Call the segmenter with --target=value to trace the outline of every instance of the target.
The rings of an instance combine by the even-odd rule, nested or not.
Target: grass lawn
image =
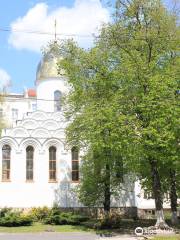
[[[25,233],[46,232],[82,232],[93,231],[83,226],[79,226],[65,225],[44,225],[40,223],[35,223],[31,226],[13,227],[0,227],[0,232],[9,233]]]
[[[118,228],[114,229],[103,229],[105,230],[97,229],[93,229],[93,225],[98,221],[94,220],[90,220],[84,224],[80,226],[78,224],[77,226],[71,225],[45,225],[41,223],[37,222],[32,225],[33,226],[12,227],[1,227],[0,225],[0,233],[4,232],[5,233],[25,233],[46,232],[95,232],[99,234],[102,233],[107,234],[111,233],[118,234],[134,234],[134,230],[137,226],[141,226],[146,227],[151,226],[155,223],[153,221],[145,220],[139,220],[135,221],[127,219],[122,219],[119,224]],[[177,236],[164,236],[160,237],[154,236],[153,240],[180,240],[180,235],[175,235]],[[180,229],[180,226],[178,226],[178,229]]]
[[[153,238],[153,240],[180,240],[180,235],[176,235],[178,236],[166,237],[165,236],[157,237]]]

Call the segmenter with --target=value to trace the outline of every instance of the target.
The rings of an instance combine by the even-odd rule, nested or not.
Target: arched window
[[[79,152],[77,147],[73,147],[71,150],[72,162],[72,181],[79,181]]]
[[[3,118],[3,110],[4,109],[0,108],[0,119]]]
[[[8,145],[4,145],[2,149],[2,181],[9,181],[10,179],[10,169],[11,153],[11,147]]]
[[[49,181],[56,181],[56,148],[53,146],[52,145],[49,149]]]
[[[61,111],[61,106],[62,102],[61,104],[62,97],[62,93],[58,90],[57,89],[54,93],[54,110],[55,112],[60,111]]]
[[[32,146],[28,146],[26,149],[26,180],[29,181],[33,181],[33,166],[34,152],[34,148]]]

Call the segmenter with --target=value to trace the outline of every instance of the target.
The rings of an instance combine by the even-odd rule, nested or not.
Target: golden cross
[[[57,23],[55,18],[55,25],[54,23],[55,31],[55,43],[57,40],[57,34],[56,29],[57,31],[56,27],[57,29]]]

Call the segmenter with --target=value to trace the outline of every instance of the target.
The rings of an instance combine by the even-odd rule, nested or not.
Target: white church
[[[63,70],[57,72],[57,63],[61,56],[58,54],[56,41],[54,42],[47,53],[43,56],[38,66],[35,83],[35,89],[28,89],[22,94],[7,94],[4,101],[0,106],[0,117],[5,119],[5,127],[2,131],[0,142],[0,208],[5,207],[23,208],[40,207],[45,206],[52,207],[54,203],[64,208],[69,207],[82,207],[82,205],[78,200],[75,193],[74,188],[80,180],[79,166],[80,162],[79,154],[76,148],[69,149],[66,143],[65,129],[68,124],[64,116],[61,100],[62,96],[68,93],[68,86],[66,77]],[[116,207],[144,209],[153,211],[154,207],[154,201],[151,197],[145,196],[138,183],[125,183],[121,196],[112,204]]]

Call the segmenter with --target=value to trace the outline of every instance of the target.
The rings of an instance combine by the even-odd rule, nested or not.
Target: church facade
[[[55,203],[62,207],[82,207],[82,205],[78,200],[74,190],[79,182],[80,178],[79,168],[80,164],[80,157],[76,148],[67,146],[65,132],[68,123],[63,114],[63,107],[61,103],[62,96],[68,93],[69,88],[63,70],[57,71],[57,62],[60,57],[56,48],[58,43],[53,43],[48,51],[43,57],[38,67],[35,84],[36,88],[27,90],[22,94],[7,94],[3,103],[0,107],[0,117],[6,120],[5,127],[2,131],[0,142],[0,208],[4,207],[25,208],[46,206],[51,207]],[[124,185],[124,189],[118,199],[114,199],[112,204],[116,207],[136,207],[140,209],[154,209],[154,200],[149,197],[144,198],[142,191],[139,184],[126,179]]]

